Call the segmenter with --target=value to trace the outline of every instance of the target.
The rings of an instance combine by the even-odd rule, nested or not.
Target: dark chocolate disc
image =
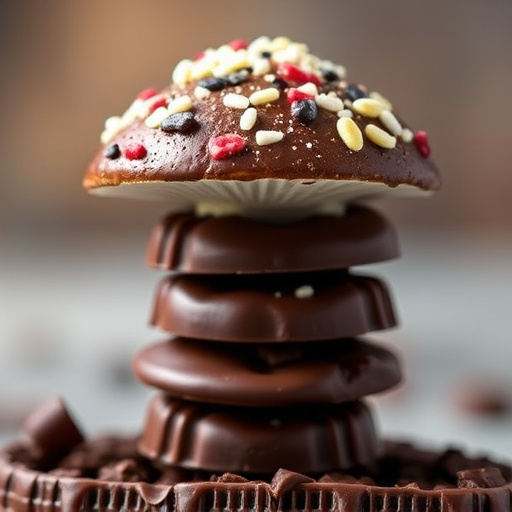
[[[197,401],[244,406],[273,406],[306,403],[337,403],[356,400],[365,395],[383,391],[398,383],[400,379],[399,362],[391,352],[377,345],[355,339],[346,339],[323,342],[261,345],[253,344],[231,344],[178,338],[151,345],[142,349],[137,355],[134,362],[135,373],[141,381],[177,397]]]
[[[371,277],[354,276],[342,271],[312,273],[227,276],[200,276],[184,275],[164,278],[157,292],[151,321],[153,325],[176,336],[234,342],[277,342],[322,340],[350,337],[395,326],[396,322],[391,301],[386,287],[382,281]]]
[[[384,261],[397,257],[399,253],[397,240],[394,229],[382,216],[368,209],[352,206],[343,217],[317,216],[286,224],[273,224],[236,216],[214,217],[197,217],[190,213],[170,215],[165,218],[153,229],[148,246],[147,261],[151,267],[188,273],[218,274],[280,272],[290,272],[347,268],[351,266]]]
[[[145,427],[138,446],[142,455],[169,465],[207,470],[252,473],[273,473],[284,465],[290,470],[308,473],[315,473],[364,465],[374,460],[378,453],[378,445],[371,414],[366,405],[361,402],[354,402],[338,405],[321,406],[315,405],[274,408],[258,408],[230,407],[175,400],[164,394],[157,394],[150,403]]]

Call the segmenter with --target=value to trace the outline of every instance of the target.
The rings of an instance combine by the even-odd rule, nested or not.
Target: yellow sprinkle
[[[297,288],[296,289],[294,293],[295,297],[301,299],[305,299],[310,298],[314,296],[314,289],[312,286],[308,285],[304,285]]]
[[[384,104],[377,100],[372,98],[360,98],[355,100],[352,104],[352,108],[358,113],[367,117],[374,118],[378,117],[382,111],[385,107]]]
[[[377,145],[383,148],[388,149],[393,149],[396,145],[396,138],[380,128],[372,124],[368,124],[365,128],[365,135],[373,142]]]
[[[257,91],[253,93],[249,96],[249,100],[251,104],[255,106],[270,103],[277,100],[279,97],[279,89],[272,87]]]
[[[337,130],[341,138],[348,148],[354,151],[359,151],[363,146],[363,138],[362,133],[358,126],[351,118],[347,117],[340,117],[337,122]]]
[[[145,125],[151,128],[157,128],[161,125],[162,120],[169,116],[169,112],[167,108],[162,106],[157,109],[145,119]]]
[[[187,84],[190,80],[190,75],[192,70],[194,66],[194,62],[190,60],[186,59],[179,62],[174,69],[172,76],[172,81],[177,84]]]
[[[184,95],[174,99],[168,105],[167,109],[169,114],[172,114],[180,112],[185,112],[191,110],[193,105],[191,99],[188,95]]]
[[[369,94],[370,98],[374,99],[382,103],[386,109],[392,111],[393,109],[391,102],[386,98],[379,93],[375,91],[374,91]]]

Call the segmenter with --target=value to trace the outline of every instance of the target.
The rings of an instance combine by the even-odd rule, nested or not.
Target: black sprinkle
[[[283,79],[279,77],[277,77],[272,81],[271,85],[278,88],[278,89],[283,90],[289,87],[288,83]]]
[[[116,159],[120,157],[121,153],[120,148],[118,144],[113,144],[106,149],[105,153],[105,157],[109,159]]]
[[[353,84],[351,84],[345,89],[345,93],[348,98],[352,101],[354,101],[358,99],[366,97],[366,92],[358,86]]]
[[[168,133],[177,132],[185,134],[189,134],[195,131],[199,128],[199,124],[191,112],[180,112],[171,115],[162,120],[161,124],[161,128],[164,132]]]
[[[316,119],[318,113],[318,109],[315,101],[310,99],[305,99],[307,100],[294,101],[291,106],[291,112],[292,116],[296,118],[303,124],[307,125]]]
[[[339,76],[335,71],[331,70],[322,70],[322,75],[325,80],[330,82],[333,81],[339,80]]]
[[[243,70],[238,72],[233,73],[221,78],[226,81],[226,85],[236,86],[248,80],[249,73],[247,70]]]
[[[272,55],[273,54],[269,51],[265,51],[261,52],[260,56],[265,59],[270,59]]]
[[[227,80],[223,77],[208,77],[198,81],[197,85],[204,88],[208,89],[210,91],[219,91],[225,88],[228,84]]]

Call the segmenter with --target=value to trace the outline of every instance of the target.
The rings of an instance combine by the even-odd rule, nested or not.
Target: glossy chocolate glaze
[[[139,442],[139,449],[142,455],[168,465],[194,469],[251,473],[273,473],[283,466],[293,471],[315,473],[369,464],[378,456],[379,446],[370,411],[363,402],[352,402],[336,405],[296,405],[289,407],[231,407],[182,401],[161,393],[155,395],[148,408],[145,427]]]
[[[177,336],[233,342],[279,342],[323,340],[356,336],[368,332],[394,327],[396,322],[391,301],[385,283],[375,278],[355,276],[343,271],[326,271],[310,273],[226,276],[198,276],[184,275],[165,277],[157,290],[151,324]],[[297,290],[313,291],[312,295],[305,298],[297,297]]]
[[[225,93],[234,92],[249,97],[257,88],[266,89],[272,85],[263,77],[250,75],[250,79],[236,86],[229,86],[221,92],[213,92],[208,98],[193,101],[193,114],[200,128],[192,133],[184,134],[177,132],[169,134],[159,129],[147,127],[142,120],[136,120],[101,148],[86,171],[84,182],[85,188],[110,187],[129,183],[162,182],[170,184],[174,182],[221,181],[251,181],[265,179],[301,180],[305,182],[320,180],[354,180],[358,182],[379,182],[392,188],[405,184],[423,190],[437,190],[440,185],[439,175],[431,160],[420,155],[412,143],[404,143],[399,139],[395,149],[384,149],[368,141],[358,153],[351,150],[342,142],[336,129],[337,113],[320,108],[316,119],[308,125],[303,124],[293,116],[285,93],[281,92],[278,100],[258,108],[257,126],[252,130],[245,131],[240,128],[241,109],[224,107],[222,100]],[[240,135],[246,142],[246,151],[226,159],[216,160],[211,157],[208,148],[210,139],[227,133]],[[139,160],[130,160],[122,156],[116,159],[105,157],[107,147],[116,143],[122,148],[133,142],[143,144],[147,150],[147,156]],[[282,130],[286,132],[285,138],[279,143],[261,146],[255,142],[255,130]],[[163,95],[171,97],[188,95],[193,98],[197,80],[185,85],[172,85],[161,91]],[[362,131],[369,122],[382,126],[379,120],[355,115]],[[326,83],[320,88],[320,92],[336,91],[337,83]]]
[[[286,405],[306,403],[337,403],[356,400],[366,395],[386,390],[399,382],[401,374],[398,360],[392,353],[376,344],[353,339],[344,339],[325,342],[259,346],[252,344],[229,344],[179,338],[165,341],[145,347],[135,356],[134,369],[136,376],[143,382],[179,398],[223,404],[257,407]]]
[[[150,267],[190,274],[214,274],[292,272],[347,268],[351,266],[386,261],[399,255],[398,241],[393,227],[379,214],[367,208],[351,205],[343,216],[315,216],[292,223],[267,223],[237,216],[207,217],[198,217],[191,213],[170,214],[159,222],[152,231],[148,245],[147,262]]]

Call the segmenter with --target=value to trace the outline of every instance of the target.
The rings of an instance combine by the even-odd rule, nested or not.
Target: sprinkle
[[[293,102],[305,100],[309,99],[313,99],[314,96],[305,92],[304,92],[297,88],[289,88],[287,91],[287,99],[289,103],[293,103]]]
[[[224,77],[224,78],[227,83],[227,85],[234,86],[239,85],[243,83],[248,80],[249,76],[249,74],[248,70],[242,70],[237,72],[231,73]]]
[[[396,136],[400,136],[402,132],[402,127],[400,123],[393,113],[385,108],[378,117],[386,129],[392,134]]]
[[[309,94],[314,97],[318,95],[318,89],[316,85],[312,82],[308,82],[296,88],[300,91],[304,93]]]
[[[192,109],[193,105],[191,99],[188,95],[184,95],[176,98],[170,102],[167,108],[170,115],[179,112],[184,112]]]
[[[280,93],[278,89],[272,87],[257,91],[253,93],[249,96],[249,100],[252,105],[256,106],[265,104],[270,103],[276,101],[279,97]]]
[[[426,132],[424,131],[419,131],[414,134],[413,141],[418,151],[422,157],[427,158],[430,154],[430,148]]]
[[[380,101],[370,98],[360,98],[353,101],[352,107],[356,112],[367,117],[375,118],[378,117],[385,107]]]
[[[292,116],[296,118],[303,124],[307,125],[316,119],[318,113],[318,109],[316,104],[314,100],[310,99],[305,99],[307,100],[294,101],[291,106],[291,112]]]
[[[155,128],[159,127],[163,119],[169,115],[168,109],[162,106],[157,108],[154,112],[145,119],[145,125],[151,128]]]
[[[256,132],[256,143],[261,146],[276,143],[282,140],[284,136],[284,133],[279,131],[265,130],[260,130]]]
[[[189,134],[195,131],[200,127],[192,112],[186,111],[188,112],[179,112],[168,116],[164,118],[161,122],[161,128],[164,132],[168,133],[177,132],[185,134]]]
[[[172,81],[177,84],[185,84],[189,82],[192,70],[194,66],[194,62],[188,59],[184,59],[177,64],[173,71],[172,76]]]
[[[105,157],[112,160],[119,158],[121,154],[120,148],[118,144],[112,144],[106,149],[105,153]]]
[[[125,148],[124,152],[124,156],[130,160],[137,160],[145,158],[147,154],[147,150],[142,144],[138,143],[131,143]]]
[[[210,154],[214,160],[223,160],[240,153],[245,149],[245,142],[243,138],[236,134],[227,134],[211,138],[208,145]]]
[[[413,132],[409,129],[407,128],[405,128],[402,130],[401,137],[404,143],[409,143],[413,141],[414,136]]]
[[[362,133],[358,126],[351,118],[347,117],[342,117],[338,119],[336,127],[339,134],[341,138],[348,148],[354,151],[359,151],[363,146],[363,138]]]
[[[138,99],[146,100],[158,94],[157,90],[153,88],[146,88],[138,93],[136,97]]]
[[[246,96],[234,93],[227,93],[223,98],[223,105],[230,108],[245,109],[250,105],[249,97],[248,99]]]
[[[294,293],[295,297],[301,299],[305,299],[310,298],[314,296],[314,290],[312,286],[308,285],[304,285],[297,288],[296,289]]]
[[[396,145],[396,138],[388,133],[377,126],[373,124],[368,124],[365,128],[365,133],[368,138],[377,145],[383,148],[388,149],[393,149]]]
[[[375,99],[383,104],[387,110],[392,110],[392,105],[390,101],[379,93],[374,91],[369,94],[369,96],[373,99]]]
[[[329,96],[323,93],[322,94],[315,96],[315,101],[318,106],[319,107],[332,112],[337,112],[343,109],[344,107],[343,101],[339,98],[334,96]]]
[[[286,80],[300,84],[311,82],[318,86],[320,85],[320,81],[317,75],[303,70],[293,64],[287,62],[283,62],[278,65],[277,70],[277,75]]]
[[[252,73],[256,76],[261,76],[265,75],[271,71],[271,65],[268,59],[266,58],[261,58],[254,60],[252,63]]]
[[[200,86],[196,86],[194,90],[194,96],[198,99],[203,100],[209,97],[211,93],[211,91],[206,88]]]
[[[337,112],[338,117],[346,117],[353,118],[353,112],[349,109],[343,109]]]
[[[208,90],[212,92],[215,91],[219,91],[223,89],[227,86],[227,80],[223,77],[207,77],[198,81],[197,85]]]
[[[248,48],[248,42],[242,39],[236,39],[227,44],[235,51]]]
[[[328,69],[322,69],[321,72],[324,79],[329,82],[339,80],[339,76],[334,70]]]
[[[148,115],[152,113],[156,110],[161,107],[165,107],[167,104],[167,99],[166,97],[162,95],[158,95],[149,99],[146,103],[147,113]]]
[[[250,107],[246,110],[245,110],[240,119],[240,128],[246,131],[251,130],[254,126],[256,122],[257,118],[257,111],[254,107]]]
[[[345,93],[349,100],[354,101],[358,99],[366,97],[366,92],[360,87],[354,84],[351,84],[345,89]]]

